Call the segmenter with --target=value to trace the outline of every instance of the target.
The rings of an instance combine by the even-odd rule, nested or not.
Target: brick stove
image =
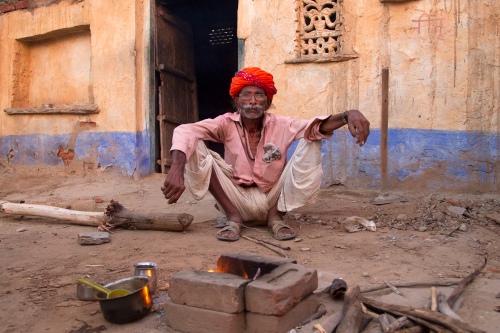
[[[218,260],[216,272],[210,272],[187,269],[178,272],[171,277],[169,293],[170,300],[165,303],[166,321],[167,325],[176,331],[187,333],[286,333],[316,312],[320,305],[320,300],[314,292],[318,286],[318,279],[316,270],[299,265],[292,259],[242,252],[223,254]]]

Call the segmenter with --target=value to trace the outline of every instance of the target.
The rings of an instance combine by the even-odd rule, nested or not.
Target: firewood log
[[[99,212],[88,212],[72,210],[57,207],[42,205],[12,203],[5,201],[0,201],[0,212],[5,214],[51,218],[53,223],[60,223],[98,227],[102,225],[112,228],[117,227],[128,229],[150,230],[171,231],[185,231],[189,226],[193,220],[193,216],[189,214],[159,213],[143,213],[131,211],[124,208],[117,202],[112,200],[105,213]]]

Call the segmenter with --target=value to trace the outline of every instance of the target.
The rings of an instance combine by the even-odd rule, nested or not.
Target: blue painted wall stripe
[[[390,129],[388,135],[388,175],[399,180],[417,179],[431,169],[436,172],[436,178],[431,186],[441,186],[447,178],[492,189],[498,189],[500,136],[496,133],[403,129]],[[153,172],[154,158],[150,152],[154,151],[147,131],[137,133],[123,132],[107,133],[85,132],[78,133],[75,140],[71,135],[36,135],[8,136],[0,138],[0,147],[1,159],[7,162],[7,154],[12,148],[15,157],[9,162],[13,165],[34,166],[38,165],[53,166],[64,166],[62,159],[56,155],[59,147],[75,149],[75,160],[96,162],[104,167],[110,165],[116,168],[120,168],[130,175],[136,172],[143,175]],[[372,185],[378,184],[380,177],[380,130],[373,130],[365,146],[361,148],[355,145],[355,141],[346,130],[337,130],[331,140],[324,140],[322,149],[324,154],[323,163],[324,175],[323,184],[327,185],[348,177],[369,179]],[[294,143],[286,156],[291,157],[297,143]],[[70,140],[75,141],[71,147]]]

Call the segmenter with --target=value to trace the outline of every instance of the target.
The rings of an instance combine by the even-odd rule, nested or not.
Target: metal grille
[[[222,45],[229,44],[233,42],[235,38],[234,29],[233,27],[227,27],[225,28],[218,28],[210,29],[209,32],[208,36],[209,42],[211,45]]]

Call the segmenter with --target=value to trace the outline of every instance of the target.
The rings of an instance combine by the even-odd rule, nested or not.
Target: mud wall
[[[147,90],[148,74],[142,73],[149,58],[147,51],[149,34],[149,1],[125,0],[121,1],[85,0],[33,1],[4,1],[0,6],[0,79],[2,87],[0,94],[0,153],[3,161],[13,166],[62,166],[89,171],[112,166],[120,168],[125,174],[148,173],[151,169],[149,134],[145,114],[148,107]],[[89,105],[95,107],[96,112],[84,112]],[[76,111],[68,112],[68,107]]]
[[[335,114],[348,109],[360,109],[369,119],[373,129],[367,144],[360,149],[345,130],[339,130],[330,141],[324,143],[324,184],[359,182],[377,187],[380,180],[381,73],[383,68],[389,68],[389,173],[392,186],[454,187],[475,188],[481,190],[494,190],[499,188],[500,167],[499,162],[500,102],[500,2],[492,0],[480,1],[450,0],[386,1],[373,0],[353,1],[347,0],[339,1],[341,8],[341,53],[354,57],[321,62],[293,62],[297,57],[296,45],[298,14],[296,10],[299,1],[287,0],[273,2],[261,0],[240,0],[238,19],[238,38],[244,41],[243,66],[259,66],[274,74],[278,93],[274,99],[274,112],[300,118],[306,118],[321,114]]]

